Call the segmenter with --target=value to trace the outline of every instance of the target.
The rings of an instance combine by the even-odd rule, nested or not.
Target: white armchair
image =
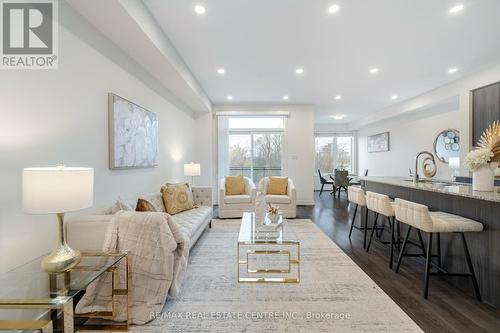
[[[245,185],[245,193],[240,195],[226,195],[225,177],[221,182],[219,190],[219,218],[235,218],[242,217],[244,212],[254,211],[256,192],[256,188],[254,183],[250,178],[244,177]]]
[[[292,180],[288,177],[287,194],[285,195],[279,195],[267,194],[267,190],[269,182],[269,177],[264,177],[259,183],[259,190],[264,193],[266,202],[280,207],[280,211],[288,218],[296,218],[296,190]]]

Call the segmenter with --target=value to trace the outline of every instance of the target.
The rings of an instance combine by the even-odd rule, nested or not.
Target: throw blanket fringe
[[[189,252],[189,239],[182,235],[172,217],[166,213],[118,211],[114,217],[107,232],[103,248],[104,251],[130,250],[129,254],[131,281],[129,288],[131,295],[130,313],[133,324],[144,324],[152,320],[151,314],[162,310],[168,294],[175,297],[179,291],[186,268]],[[76,313],[86,313],[100,311],[112,311],[112,286],[111,273],[106,273],[89,285],[85,294],[76,307]],[[112,319],[116,321],[125,321],[127,313],[127,300],[125,296],[115,296],[115,314]],[[118,288],[125,288],[126,278],[126,265],[124,259],[118,266]],[[107,257],[102,260],[111,260]]]

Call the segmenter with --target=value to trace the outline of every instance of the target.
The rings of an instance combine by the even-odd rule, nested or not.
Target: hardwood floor
[[[327,190],[321,196],[315,191],[315,206],[302,206],[298,208],[298,218],[309,218],[315,223],[399,305],[425,332],[500,332],[500,310],[479,302],[474,298],[472,286],[469,292],[464,292],[456,288],[439,277],[431,277],[429,297],[426,301],[422,296],[423,261],[411,258],[405,258],[398,274],[388,268],[389,249],[378,242],[373,242],[369,254],[363,250],[363,233],[354,229],[351,240],[348,237],[350,222],[353,212],[352,208],[349,212],[345,193],[342,192],[340,199],[332,197]],[[360,224],[360,218],[358,213],[356,224]]]

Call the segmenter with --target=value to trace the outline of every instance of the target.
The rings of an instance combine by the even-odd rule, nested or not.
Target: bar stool
[[[351,223],[349,235],[350,240],[353,229],[354,228],[364,232],[364,237],[363,248],[366,248],[367,229],[366,220],[366,218],[364,222],[364,226],[359,226],[359,227],[355,225],[355,220],[358,208],[360,205],[362,210],[366,205],[366,199],[365,194],[363,190],[360,186],[348,186],[348,201],[355,204],[355,208]],[[361,223],[363,223],[363,213],[361,210]]]
[[[390,243],[390,255],[389,268],[392,269],[393,264],[394,252],[394,248],[399,241],[399,223],[398,226],[398,242],[395,242],[395,237],[394,232],[396,227],[395,224],[395,215],[394,210],[391,199],[386,195],[368,191],[366,193],[366,201],[367,209],[375,213],[375,218],[368,244],[366,248],[366,252],[369,252],[374,233],[379,230],[384,230],[384,222],[382,222],[382,228],[378,228],[378,219],[380,215],[384,216],[388,220],[391,236],[390,242],[381,242],[385,244]]]
[[[393,205],[395,211],[395,215],[397,220],[408,225],[408,229],[403,242],[395,271],[397,273],[401,264],[402,258],[405,254],[405,249],[412,227],[428,233],[428,241],[427,245],[424,278],[424,286],[423,295],[425,299],[428,296],[429,276],[432,275],[471,277],[477,299],[481,302],[481,298],[478,283],[474,271],[464,232],[479,232],[483,230],[483,224],[467,218],[443,212],[430,212],[427,206],[404,200],[397,198]],[[469,269],[469,273],[449,273],[441,267],[440,244],[440,233],[460,233],[464,249],[466,261]],[[431,254],[432,248],[433,234],[437,235],[438,264],[431,263],[431,258],[437,256]],[[430,265],[438,269],[436,272],[430,272]]]

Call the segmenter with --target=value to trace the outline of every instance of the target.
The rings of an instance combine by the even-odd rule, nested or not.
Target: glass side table
[[[75,317],[89,318],[96,317],[113,317],[113,311],[75,315],[73,299],[83,293],[89,284],[104,274],[111,274],[113,288],[112,292],[113,310],[116,296],[127,297],[128,310],[126,322],[115,325],[105,325],[102,329],[111,330],[127,330],[131,320],[130,311],[130,264],[128,251],[115,252],[83,251],[81,262],[75,267],[66,273],[51,274],[42,270],[40,265],[42,257],[36,259],[10,271],[0,275],[0,309],[8,309],[11,314],[7,314],[7,310],[1,310],[3,319],[8,316],[9,320],[0,320],[0,330],[40,330],[44,332],[60,331],[65,332],[73,332],[80,328],[88,330],[100,329],[100,327],[93,325],[75,326]],[[121,262],[125,264],[127,280],[120,283],[118,276],[118,266]],[[12,314],[15,309],[22,310]],[[121,284],[125,287],[119,289]]]

